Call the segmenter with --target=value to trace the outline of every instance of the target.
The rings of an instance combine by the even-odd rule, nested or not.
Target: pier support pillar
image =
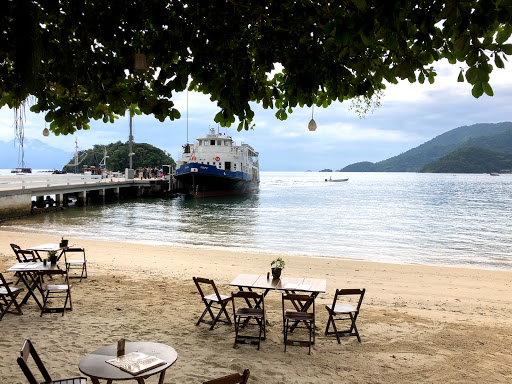
[[[78,192],[77,201],[77,205],[79,206],[83,206],[87,205],[87,195],[86,191],[80,191],[82,192]]]
[[[101,200],[104,204],[105,203],[106,197],[106,189],[100,189],[99,192],[99,196],[100,202]]]
[[[55,194],[55,206],[58,207],[62,207],[63,205],[63,194]]]
[[[120,187],[115,187],[113,190],[114,196],[118,201],[120,198]]]
[[[37,196],[36,199],[36,204],[35,204],[37,208],[44,208],[46,205],[44,198],[44,194],[43,196]]]

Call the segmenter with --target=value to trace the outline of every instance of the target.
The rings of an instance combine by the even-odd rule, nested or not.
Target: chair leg
[[[47,304],[49,293],[49,291],[46,291],[46,293],[43,299],[43,305],[41,311],[40,317],[42,317],[44,312],[45,312],[45,311]]]
[[[232,325],[232,323],[229,315],[226,309],[226,307],[228,303],[228,302],[223,303],[225,304],[221,304],[222,308],[222,312],[225,314],[227,321],[229,325]]]
[[[350,314],[351,322],[351,334],[355,334],[355,335],[357,338],[359,343],[361,343],[361,339],[358,332],[356,325],[357,314],[354,315]]]
[[[233,348],[235,348],[237,343],[239,330],[240,324],[240,317],[234,319],[235,327],[235,339],[234,343]]]
[[[284,325],[284,343],[285,347],[284,350],[285,352],[287,351],[287,347],[288,331],[289,321],[287,318]]]

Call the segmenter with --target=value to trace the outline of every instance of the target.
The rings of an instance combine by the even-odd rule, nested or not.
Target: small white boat
[[[32,173],[32,169],[30,168],[21,167],[19,168],[15,168],[11,170],[11,173],[18,174],[23,174]]]
[[[342,179],[336,179],[328,178],[330,179],[325,179],[326,182],[344,182],[349,180],[348,178]]]

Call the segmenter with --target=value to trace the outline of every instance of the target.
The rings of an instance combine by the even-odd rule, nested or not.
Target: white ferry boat
[[[258,153],[248,144],[235,145],[231,137],[218,133],[212,128],[209,134],[198,138],[195,144],[186,144],[182,155],[177,164],[176,179],[182,183],[187,194],[196,197],[203,197],[250,193],[256,191],[259,187],[259,170]]]

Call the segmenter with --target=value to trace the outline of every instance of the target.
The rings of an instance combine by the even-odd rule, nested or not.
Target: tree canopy
[[[125,168],[129,168],[129,142],[123,143],[120,141],[106,145],[95,145],[90,149],[78,151],[79,168],[82,168],[85,164],[98,168],[104,156],[105,149],[109,157],[106,163],[106,169],[113,171],[124,171]],[[133,159],[133,169],[145,167],[160,168],[164,165],[170,165],[174,168],[176,164],[169,153],[146,143],[133,143],[132,150],[134,154]],[[74,172],[74,159],[71,159],[68,164],[62,170],[69,172]]]
[[[226,127],[239,120],[238,129],[248,129],[254,116],[250,102],[259,102],[265,108],[276,108],[276,118],[283,119],[296,107],[316,105],[326,107],[333,102],[362,97],[369,100],[385,88],[385,84],[407,79],[411,82],[433,82],[436,74],[432,64],[444,58],[462,66],[458,80],[472,84],[472,96],[493,95],[488,76],[494,67],[503,68],[508,55],[512,55],[512,44],[507,43],[512,32],[512,2],[508,0],[248,0],[181,0],[82,0],[7,0],[7,9],[0,11],[0,105],[15,108],[28,104],[33,112],[44,112],[54,134],[71,134],[77,129],[87,129],[91,118],[110,122],[133,106],[161,121],[181,118],[173,100],[177,92],[189,89],[207,94],[220,108],[214,120]],[[147,71],[134,71],[134,57],[139,52],[146,55]]]

